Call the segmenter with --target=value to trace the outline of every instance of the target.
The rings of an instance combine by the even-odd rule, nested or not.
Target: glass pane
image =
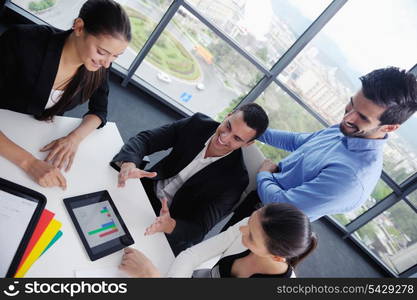
[[[130,17],[132,30],[132,40],[128,48],[115,62],[127,70],[137,54],[173,0],[139,0],[135,1],[127,0],[114,0],[122,5]],[[74,20],[78,15],[80,9],[87,0],[13,0],[12,2],[53,26],[65,30],[70,29]]]
[[[382,180],[380,179],[377,184],[373,192],[366,202],[357,209],[351,212],[344,214],[339,214],[332,216],[337,220],[343,225],[346,225],[368,210],[381,200],[387,196],[392,193],[392,189]]]
[[[417,35],[417,2],[413,0],[395,1],[388,0],[374,1],[365,1],[353,0],[347,2],[323,29],[280,75],[279,79],[296,93],[331,124],[339,123],[343,116],[345,107],[350,97],[361,87],[359,77],[375,69],[391,65],[406,69],[410,69],[416,62],[417,39],[409,38]],[[400,183],[417,171],[417,143],[414,137],[417,129],[417,117],[413,116],[397,131],[391,134],[385,149],[384,169],[394,180]]]
[[[390,268],[396,273],[400,273],[417,264],[417,215],[404,201],[400,201],[389,209],[381,214],[353,234],[359,239],[377,256]]]
[[[144,61],[135,73],[137,75],[183,106],[194,112],[202,112],[214,118],[232,103],[235,103],[249,92],[262,76],[261,72],[216,35],[197,19],[191,16],[183,7],[181,12],[177,13],[154,45]]]
[[[130,18],[132,34],[132,39],[128,48],[115,62],[127,69],[128,69],[130,65],[149,37],[171,4],[173,0],[115,0],[123,6]]]
[[[409,201],[413,203],[413,204],[417,209],[417,190],[413,191],[415,192],[410,193],[407,197]]]
[[[34,15],[40,19],[51,25],[60,29],[66,30],[70,29],[74,20],[78,15],[79,10],[86,0],[12,0],[13,3],[19,6],[23,9]]]
[[[324,128],[319,121],[318,121],[279,87],[273,82],[255,102],[263,107],[269,116],[270,121],[269,128],[297,132],[312,132],[320,130]],[[286,157],[289,153],[283,150],[272,147],[263,143],[257,142],[258,146],[265,156],[273,161],[277,162]]]
[[[417,115],[416,113],[404,123],[401,126],[397,131],[391,134],[384,152],[384,169],[393,179],[399,183],[401,183],[417,171],[417,140],[415,137],[415,133],[417,129]]]
[[[186,0],[197,10],[231,38],[235,40],[239,45],[255,57],[269,69],[278,59],[295,41],[330,3],[330,0],[272,0],[230,0],[226,1],[222,0]]]

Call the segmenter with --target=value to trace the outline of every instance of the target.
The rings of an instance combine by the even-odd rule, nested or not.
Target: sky
[[[351,67],[363,73],[377,68],[390,65],[397,66],[408,70],[417,63],[417,0],[403,0],[399,1],[389,0],[349,0],[336,15],[324,28],[321,34],[326,34],[334,40],[345,54]],[[331,2],[327,0],[291,0],[292,4],[298,8],[302,14],[308,18],[313,19],[318,15],[317,8],[325,7]]]
[[[348,59],[348,63],[355,69],[365,73],[374,69],[391,65],[410,70],[417,62],[417,0],[403,0],[399,1],[387,0],[349,0],[325,27],[322,32],[335,40]],[[312,20],[318,15],[317,8],[328,5],[331,1],[325,0],[290,0],[304,16]],[[412,116],[417,118],[417,113]]]
[[[247,0],[245,7],[244,20],[244,24],[249,32],[255,36],[259,40],[265,40],[265,35],[269,30],[273,13],[271,5],[270,0]]]
[[[399,1],[389,0],[349,0],[324,28],[320,34],[325,34],[335,41],[346,57],[351,67],[361,73],[366,73],[375,69],[388,66],[396,66],[408,70],[417,64],[417,0],[403,0]],[[245,10],[245,25],[260,41],[269,29],[272,15],[271,0],[247,0]],[[304,16],[313,21],[331,2],[330,0],[290,0],[291,4],[297,8]],[[417,118],[417,113],[413,116]]]
[[[349,64],[360,73],[368,72],[374,69],[391,65],[400,67],[408,70],[417,63],[417,0],[403,0],[399,1],[389,0],[349,0],[332,19],[319,34],[325,34],[334,40],[345,54]],[[246,28],[261,41],[269,29],[272,15],[271,0],[247,0],[244,17]],[[303,15],[312,21],[332,2],[329,0],[289,0]]]

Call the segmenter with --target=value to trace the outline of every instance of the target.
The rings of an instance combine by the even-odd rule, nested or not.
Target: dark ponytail
[[[311,224],[307,216],[298,209],[290,204],[280,203],[275,203],[264,206],[261,210],[261,221],[262,227],[266,235],[266,244],[268,251],[272,254],[286,258],[287,263],[293,267],[295,267],[314,250],[317,246],[318,241],[316,236],[311,230]]]
[[[95,36],[103,34],[112,36],[116,38],[122,38],[127,41],[131,41],[131,31],[129,18],[121,6],[113,0],[88,0],[81,8],[78,18],[82,19],[84,23],[84,31]],[[81,94],[82,103],[86,102],[100,85],[106,80],[107,72],[103,66],[98,70],[93,72],[87,70],[83,64],[78,69],[75,74],[66,86],[60,100],[53,106],[46,110],[40,115],[35,117],[39,120],[51,120],[55,115],[62,114]]]
[[[303,260],[315,250],[318,244],[318,239],[315,233],[312,233],[311,237],[310,244],[307,249],[303,253],[298,256],[293,257],[288,260],[288,263],[293,267],[295,267]]]

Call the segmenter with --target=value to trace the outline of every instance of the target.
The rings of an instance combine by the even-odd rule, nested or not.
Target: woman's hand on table
[[[58,168],[44,161],[34,158],[23,165],[23,168],[27,174],[33,178],[35,182],[36,182],[43,187],[52,187],[56,186],[60,187],[65,190],[67,186],[66,180]]]
[[[39,150],[42,152],[50,151],[48,155],[45,159],[45,162],[48,162],[59,169],[61,169],[66,165],[65,172],[69,171],[73,163],[74,159],[76,153],[81,140],[74,136],[68,135],[68,136],[57,139],[46,145]]]
[[[119,268],[129,274],[130,276],[135,277],[145,278],[154,277],[161,277],[160,273],[150,260],[141,252],[135,249],[131,248],[125,248],[121,263],[119,266]]]

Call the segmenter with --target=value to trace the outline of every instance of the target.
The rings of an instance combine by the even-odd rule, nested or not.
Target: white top
[[[56,104],[60,99],[64,91],[63,90],[59,90],[51,89],[51,91],[50,95],[48,99],[48,101],[45,107],[45,110],[50,108]]]
[[[212,163],[228,155],[229,153],[225,155],[217,157],[209,157],[205,158],[205,154],[207,150],[210,141],[212,137],[210,137],[206,142],[204,147],[201,151],[183,170],[173,177],[158,181],[156,187],[155,192],[157,196],[160,200],[167,198],[169,207],[173,198],[176,193],[186,181],[198,172]]]
[[[249,217],[248,217],[230,227],[226,231],[189,248],[183,251],[177,256],[166,275],[166,277],[192,277],[194,270],[199,269],[200,265],[213,258],[210,268],[214,266],[221,258],[232,255],[244,252],[248,249],[242,244],[242,235],[239,228],[247,224]],[[294,271],[290,277],[295,277]]]

